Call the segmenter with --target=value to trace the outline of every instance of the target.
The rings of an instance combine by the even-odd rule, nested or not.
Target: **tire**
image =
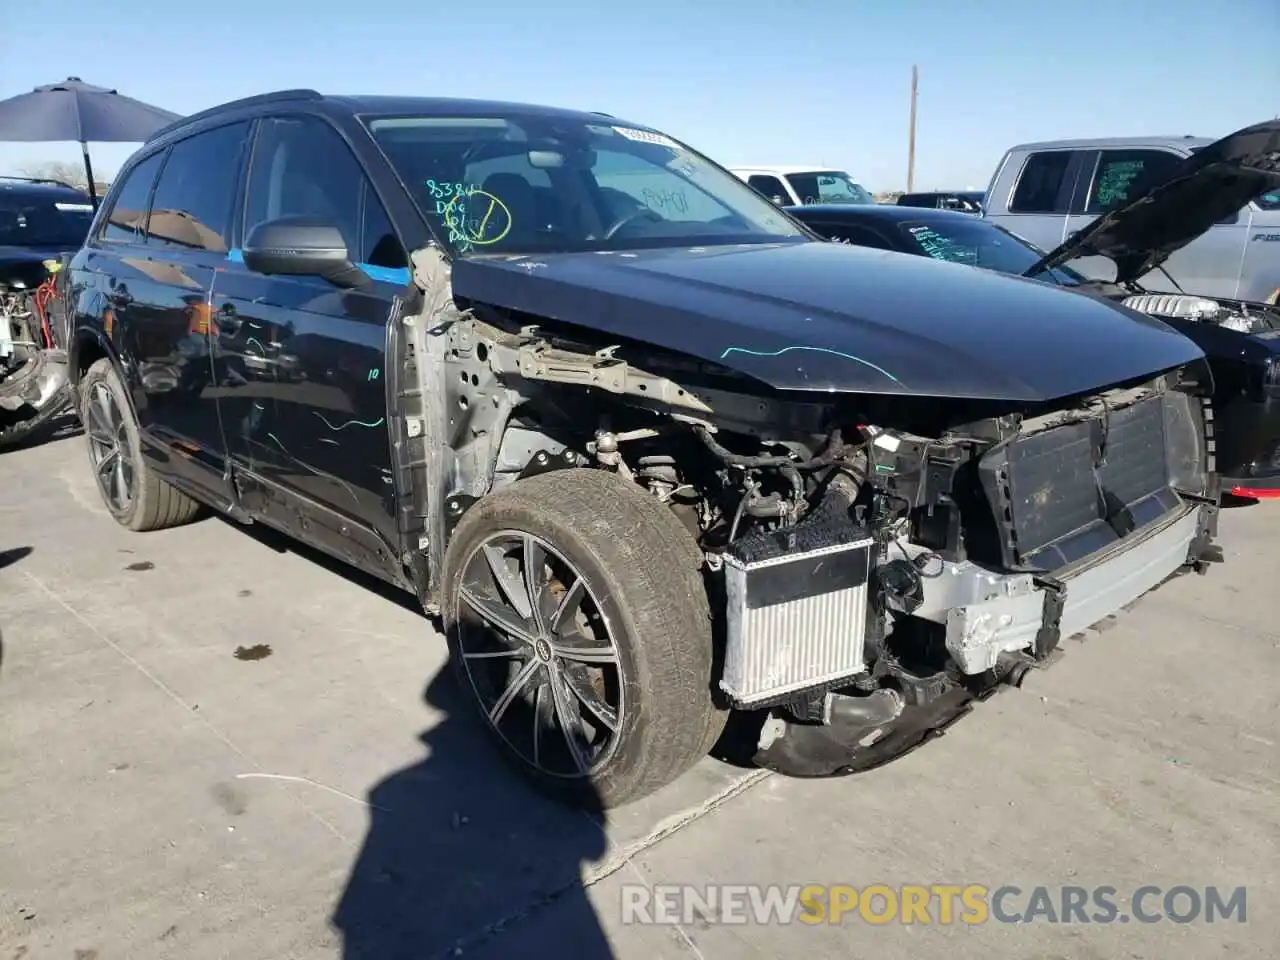
[[[446,550],[441,611],[458,680],[505,756],[544,790],[579,806],[602,809],[638,800],[676,779],[706,755],[723,730],[727,716],[713,697],[713,633],[706,590],[700,570],[703,556],[685,527],[667,507],[633,484],[602,470],[572,468],[525,479],[480,500],[461,519]],[[515,555],[535,544],[547,561],[528,565],[550,575],[543,618],[553,639],[543,650],[479,625],[474,598],[500,596],[491,555],[503,552],[507,538],[517,542]],[[564,675],[569,693],[584,689],[583,671],[597,670],[587,690],[616,707],[613,732],[581,695],[566,698],[578,711],[578,731],[590,722],[607,743],[587,749],[589,764],[552,766],[558,745],[572,742],[560,726],[548,729],[546,721],[560,722],[553,667]],[[581,652],[604,648],[578,646],[589,633],[596,644],[606,634],[617,654],[613,663],[583,666],[574,659]],[[535,671],[495,723],[488,715],[500,699],[492,694],[527,669]],[[549,611],[575,593],[582,598],[573,629],[556,626]],[[575,756],[570,745],[560,752]]]
[[[104,504],[117,522],[128,529],[139,532],[162,529],[188,523],[201,513],[201,504],[160,478],[143,458],[138,425],[126,392],[110,359],[102,358],[95,362],[82,378],[78,388],[79,412],[91,461],[97,478],[99,461],[95,439],[104,436],[103,421],[93,410],[98,390],[105,390],[114,403],[119,420],[107,434],[113,433],[120,450],[127,452],[131,466],[131,491],[126,503],[113,502],[100,480],[97,485]]]

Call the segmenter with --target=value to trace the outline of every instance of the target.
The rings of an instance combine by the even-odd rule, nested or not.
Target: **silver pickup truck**
[[[988,188],[984,216],[1048,251],[1062,244],[1069,236],[1142,192],[1150,183],[1164,180],[1183,160],[1208,146],[1213,140],[1188,136],[1067,140],[1022,144],[1008,150],[999,164]],[[1280,296],[1280,192],[1262,193],[1173,254],[1159,268],[1137,279],[1146,290],[1157,292],[1179,292],[1179,287],[1206,296],[1275,303]],[[1084,257],[1071,263],[1072,268],[1093,279],[1114,280],[1115,265],[1104,257]]]

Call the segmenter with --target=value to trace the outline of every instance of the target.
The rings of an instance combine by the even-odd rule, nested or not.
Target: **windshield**
[[[87,236],[93,214],[92,205],[88,202],[52,200],[45,197],[26,195],[7,196],[0,193],[0,246],[78,248]]]
[[[1009,274],[1022,275],[1044,256],[1044,252],[1030,243],[995,225],[980,220],[966,221],[957,218],[957,222],[904,222],[898,227],[920,252],[935,259],[975,266]],[[1068,268],[1058,267],[1052,270],[1040,272],[1033,277],[1071,287],[1088,281],[1083,276]]]
[[[800,241],[811,239],[789,217],[738,179],[665,135],[618,125],[603,117],[598,123],[566,117],[524,114],[473,118],[426,116],[367,119],[372,135],[444,243],[457,255],[626,250],[654,247]]]
[[[846,173],[839,171],[817,171],[808,173],[788,174],[787,179],[802,203],[806,205],[831,203],[854,204],[874,204],[874,198],[865,188],[856,182]]]

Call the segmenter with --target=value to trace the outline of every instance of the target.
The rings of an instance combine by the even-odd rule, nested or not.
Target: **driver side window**
[[[275,117],[260,122],[246,194],[245,234],[260,222],[292,215],[312,216],[330,222],[341,231],[353,261],[388,268],[406,268],[408,258],[377,195],[357,159],[340,135],[323,120],[313,117]]]

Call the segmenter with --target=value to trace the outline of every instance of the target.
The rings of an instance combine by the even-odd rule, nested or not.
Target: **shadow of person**
[[[18,562],[33,553],[33,548],[29,546],[0,550],[0,570]],[[2,674],[4,654],[3,637],[0,633],[0,674]]]
[[[29,546],[0,550],[0,570],[18,562],[33,553],[33,548]],[[0,671],[2,673],[4,652],[3,638],[0,634]]]
[[[458,688],[451,666],[444,668],[428,686],[423,701],[441,714],[438,722],[420,736],[428,756],[380,782],[370,791],[371,824],[330,922],[342,935],[344,960],[414,960],[438,956],[543,958],[569,953],[583,960],[610,960],[614,955],[582,885],[583,866],[602,858],[607,846],[601,809],[571,808],[537,792],[499,756],[473,705]]]
[[[27,546],[0,550],[0,570],[18,562],[31,554],[34,548]]]

